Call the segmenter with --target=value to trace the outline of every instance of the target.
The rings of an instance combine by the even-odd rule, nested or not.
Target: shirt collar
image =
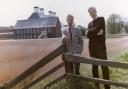
[[[70,29],[72,30],[73,29],[73,25]],[[69,27],[67,26],[68,31],[69,29]]]

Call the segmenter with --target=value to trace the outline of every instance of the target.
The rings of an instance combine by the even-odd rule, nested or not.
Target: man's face
[[[68,26],[71,27],[73,24],[74,18],[72,16],[68,16],[67,19]]]
[[[89,12],[90,16],[94,19],[96,18],[97,14],[96,10],[94,9],[90,9]]]

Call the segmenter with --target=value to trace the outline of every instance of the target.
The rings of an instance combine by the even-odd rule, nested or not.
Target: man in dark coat
[[[98,17],[97,14],[96,8],[92,7],[91,6],[88,10],[89,13],[93,20],[88,24],[88,29],[86,33],[88,38],[89,38],[89,52],[91,57],[97,58],[105,60],[107,60],[106,46],[105,41],[106,37],[105,39],[105,22],[104,17]],[[107,66],[101,66],[102,70],[103,77],[104,79],[109,80],[109,70]],[[92,73],[94,78],[99,78],[98,65],[93,65],[92,68]],[[110,89],[110,86],[108,85],[104,85],[105,89]],[[99,89],[100,89],[99,83],[95,83],[96,87]]]

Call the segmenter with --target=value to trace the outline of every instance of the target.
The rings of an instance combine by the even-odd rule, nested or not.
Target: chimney
[[[44,15],[44,8],[40,8],[40,13]]]
[[[53,12],[51,11],[47,12],[49,13],[49,16],[53,16]]]
[[[39,13],[39,7],[35,6],[34,8],[34,12],[37,13]]]

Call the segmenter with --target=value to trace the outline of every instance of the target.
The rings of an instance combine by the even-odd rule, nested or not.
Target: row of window
[[[42,33],[15,33],[16,36],[20,36],[27,35],[40,35]]]
[[[39,35],[17,35],[17,37],[16,35],[17,39],[37,39]]]
[[[46,32],[46,30],[42,29],[19,29],[14,31],[17,33],[41,33],[42,31]]]
[[[0,35],[0,39],[14,39],[14,35]]]

